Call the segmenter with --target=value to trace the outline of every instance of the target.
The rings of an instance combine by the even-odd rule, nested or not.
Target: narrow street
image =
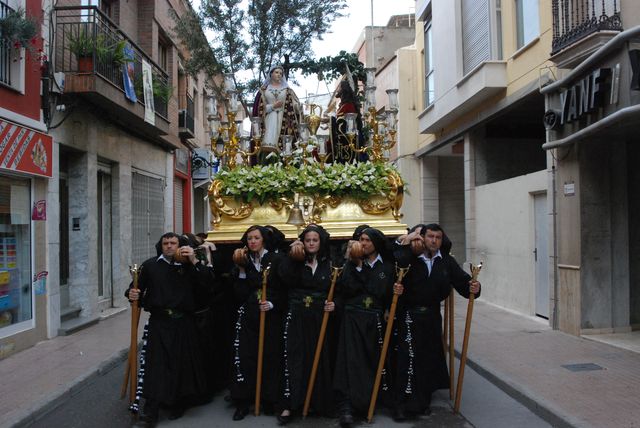
[[[495,427],[511,427],[518,426],[532,428],[551,426],[468,367],[465,371],[465,389],[462,401],[462,415],[453,414],[447,391],[440,391],[434,395],[432,406],[432,414],[402,423],[395,423],[387,412],[383,411],[375,417],[374,422],[370,425],[361,419],[355,426],[367,426],[384,427],[389,426],[410,427]],[[39,428],[63,427],[70,428],[92,427],[100,428],[126,427],[131,425],[131,418],[126,409],[126,401],[118,399],[125,363],[121,363],[97,379],[65,403],[31,426]],[[235,427],[239,428],[258,427],[278,427],[275,417],[263,416],[258,417],[248,416],[242,421],[235,422],[231,420],[233,410],[221,395],[217,395],[212,403],[188,410],[183,417],[176,421],[160,420],[159,427]],[[288,426],[308,428],[338,426],[337,420],[315,418],[311,417],[305,420],[295,419]]]

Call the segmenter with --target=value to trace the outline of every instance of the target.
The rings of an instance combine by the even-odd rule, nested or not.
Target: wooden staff
[[[454,325],[454,294],[452,290],[448,299],[449,311],[449,320],[448,318],[449,326],[449,360],[450,382],[450,399],[453,400],[454,396],[455,365],[454,338],[455,334]]]
[[[464,374],[470,331],[475,295],[470,292],[468,303],[465,325],[463,343],[461,352],[460,363],[458,374],[458,380],[456,390],[454,406],[454,412],[458,413],[460,408],[460,403],[461,399]],[[472,276],[471,281],[477,281],[477,278],[482,267],[482,261],[478,266],[471,264],[471,272]]]
[[[373,415],[377,399],[379,386],[381,379],[392,330],[399,295],[394,293],[390,309],[382,348],[380,356],[370,402],[367,419],[369,424],[372,422]],[[410,265],[405,268],[398,268],[396,263],[397,278],[396,283],[400,283],[410,267]]]
[[[325,311],[323,315],[320,331],[316,348],[312,367],[309,379],[302,415],[306,417],[308,413],[309,407],[317,373],[317,370],[323,346],[327,326],[330,313]],[[344,267],[332,267],[332,274],[331,283],[327,298],[327,302],[332,302],[336,282]]]
[[[130,343],[127,366],[125,372],[124,381],[121,390],[121,399],[126,395],[127,386],[129,386],[129,397],[130,405],[135,400],[135,396],[137,384],[137,361],[138,327],[140,315],[139,300],[137,299],[131,302],[131,320]],[[135,264],[129,269],[133,275],[133,289],[138,290],[138,277],[140,269],[137,264]]]
[[[260,413],[261,388],[262,378],[263,361],[264,341],[264,336],[266,317],[266,311],[260,311],[259,326],[258,358],[257,361],[256,385],[255,402],[255,415],[259,417]],[[265,303],[267,298],[267,280],[271,266],[270,264],[262,270],[262,275],[261,304]]]

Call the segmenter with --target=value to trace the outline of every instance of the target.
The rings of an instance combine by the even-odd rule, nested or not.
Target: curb
[[[67,385],[62,387],[63,390],[53,396],[36,403],[16,416],[13,420],[8,422],[8,427],[28,427],[32,425],[44,416],[80,393],[98,377],[107,373],[113,369],[123,361],[127,359],[129,347],[119,350],[95,368],[80,376],[72,381]]]
[[[467,356],[467,360],[466,364],[483,377],[503,391],[508,395],[526,407],[531,411],[554,427],[567,428],[572,428],[584,426],[584,422],[558,408],[552,403],[535,393],[531,391],[525,386],[514,381],[507,376],[496,371],[484,367],[475,360]],[[460,351],[455,348],[455,356],[460,360]]]

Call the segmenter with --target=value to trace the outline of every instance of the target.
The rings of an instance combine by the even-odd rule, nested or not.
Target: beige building
[[[542,0],[538,1],[463,0],[459,1],[426,0],[416,2],[417,31],[416,42],[418,86],[422,96],[418,116],[420,137],[412,151],[420,163],[423,220],[439,220],[452,239],[457,260],[485,261],[482,277],[483,299],[518,312],[547,319],[551,326],[573,334],[629,332],[640,322],[640,277],[635,266],[639,227],[632,213],[639,203],[631,187],[639,181],[632,166],[639,158],[631,137],[636,131],[640,57],[637,49],[639,12],[634,2]]]
[[[415,48],[418,55],[416,91],[419,95],[417,113],[418,129],[421,135],[412,151],[419,163],[423,221],[439,221],[453,241],[453,253],[459,261],[485,262],[482,274],[483,299],[525,314],[550,318],[552,309],[552,260],[550,237],[552,233],[551,200],[547,190],[551,179],[543,144],[546,136],[541,121],[544,110],[544,98],[539,91],[540,79],[551,64],[548,59],[552,41],[551,0],[535,1],[464,0],[460,1],[417,1],[416,9],[417,25]]]

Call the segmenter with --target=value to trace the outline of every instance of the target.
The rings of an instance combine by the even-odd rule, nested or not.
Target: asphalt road
[[[472,427],[485,428],[515,427],[539,428],[551,426],[468,367],[465,371],[465,383],[462,401],[461,415],[453,414],[447,391],[439,391],[434,395],[432,405],[432,414],[402,423],[395,423],[384,410],[376,415],[372,424],[360,420],[355,426],[370,427],[456,427],[463,428]],[[132,424],[131,416],[127,409],[127,401],[118,399],[124,372],[124,361],[106,373],[98,377],[83,390],[59,407],[43,417],[31,426],[41,428],[104,428],[127,427]],[[278,427],[275,416],[248,416],[242,421],[232,421],[233,409],[220,394],[211,403],[188,410],[180,420],[168,421],[161,415],[160,427],[190,428],[194,427],[230,427],[237,428],[260,427]],[[338,427],[338,422],[334,419],[308,417],[306,420],[294,419],[288,426],[295,428]]]

